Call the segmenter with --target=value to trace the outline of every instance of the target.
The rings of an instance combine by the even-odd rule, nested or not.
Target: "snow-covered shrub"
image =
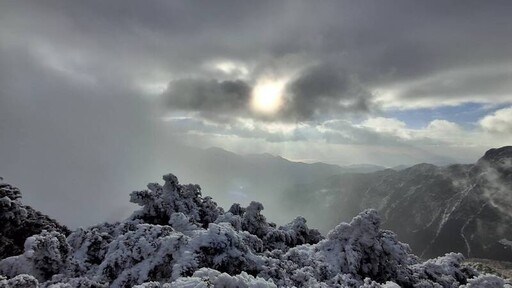
[[[134,286],[134,288],[169,288],[173,287],[178,288],[187,288],[191,287],[204,288],[210,287],[239,288],[267,288],[278,287],[270,280],[266,280],[258,277],[254,277],[244,272],[233,276],[226,273],[222,273],[216,270],[207,268],[202,268],[194,272],[193,276],[185,277],[181,277],[171,283],[162,283],[153,281]]]
[[[38,280],[32,276],[27,274],[20,274],[8,280],[4,278],[3,280],[1,275],[0,278],[0,288],[37,288],[39,284]]]
[[[0,177],[0,259],[16,255],[23,253],[23,246],[25,239],[35,234],[41,233],[43,230],[52,231],[57,231],[65,235],[69,234],[69,230],[64,226],[59,224],[54,220],[33,209],[29,206],[26,206],[21,203],[21,193],[19,189],[13,186],[2,182]]]
[[[189,235],[193,231],[198,229],[198,227],[190,221],[190,218],[186,215],[180,212],[180,213],[172,213],[169,221],[169,225],[175,230],[179,232],[181,232],[187,235]]]
[[[473,279],[469,279],[467,285],[464,285],[460,287],[475,288],[495,288],[499,287],[512,288],[512,285],[509,283],[506,284],[504,280],[494,275],[490,275],[489,274],[485,275],[481,275]]]
[[[107,252],[109,243],[114,239],[109,233],[100,231],[97,227],[92,227],[94,228],[86,229],[80,228],[69,235],[67,240],[73,251],[72,263],[70,263],[69,271],[76,275],[81,275],[95,269],[98,265],[102,263]]]
[[[411,265],[411,268],[414,274],[415,278],[419,278],[424,280],[423,283],[436,283],[441,285],[444,287],[456,287],[457,284],[466,284],[467,279],[479,275],[474,269],[462,266],[461,264],[464,259],[463,255],[459,253],[449,253],[444,256],[431,259],[419,264]]]
[[[0,178],[0,199],[6,197],[12,201],[20,199],[22,197],[21,194],[20,190],[18,188],[6,183],[3,183],[3,178]]]
[[[182,277],[171,283],[168,287],[215,287],[238,288],[257,288],[278,287],[270,280],[266,280],[258,277],[254,277],[244,272],[232,276],[226,273],[222,273],[216,270],[207,268],[201,268],[195,272],[191,277]],[[163,286],[155,286],[158,287],[165,287]]]
[[[288,224],[282,226],[277,229],[273,228],[267,229],[267,234],[262,238],[266,248],[270,250],[278,249],[285,250],[291,247],[304,244],[315,244],[324,238],[318,230],[314,229],[309,229],[306,224],[306,220],[302,217],[298,217]]]
[[[83,288],[105,288],[109,287],[107,283],[101,283],[90,279],[86,277],[80,277],[72,278],[66,277],[62,275],[55,275],[51,280],[43,283],[38,287],[43,288],[78,288],[76,287]]]
[[[244,271],[254,275],[259,272],[260,263],[264,260],[261,256],[254,255],[254,252],[261,251],[262,245],[261,240],[255,236],[245,232],[238,232],[230,225],[226,223],[214,224],[212,222],[206,230],[199,230],[195,236],[191,239],[185,255],[179,261],[176,271],[176,276],[188,276],[198,269],[204,267],[211,268],[231,274],[237,274]]]
[[[47,280],[64,269],[67,265],[68,257],[70,253],[70,248],[64,235],[54,231],[49,232],[43,231],[42,233],[28,238],[25,242],[25,251],[22,255],[9,257],[0,261],[0,274],[12,277],[21,274],[29,274],[41,281]]]
[[[394,233],[380,229],[380,219],[375,210],[365,210],[348,223],[341,223],[324,237],[316,230],[308,227],[304,218],[300,217],[281,227],[267,221],[262,213],[264,205],[252,201],[247,208],[235,203],[226,213],[210,197],[202,197],[198,185],[180,185],[174,174],[164,175],[165,185],[149,184],[147,190],[132,192],[131,201],[143,207],[124,222],[106,223],[76,230],[67,237],[55,231],[45,231],[26,239],[24,254],[0,260],[0,274],[10,278],[0,278],[0,287],[211,287],[364,287],[368,288],[387,287],[507,287],[506,281],[498,277],[487,275],[480,276],[475,270],[462,266],[463,255],[453,253],[423,262],[410,253],[409,246],[398,241]],[[18,191],[8,186],[1,199],[2,215],[15,221],[23,216],[21,210],[9,211],[12,202],[18,201]]]
[[[172,265],[175,259],[180,257],[182,247],[188,243],[189,238],[181,233],[175,231],[169,226],[165,226],[146,224],[138,224],[136,231],[130,231],[125,234],[119,236],[109,244],[108,250],[103,261],[98,267],[95,279],[102,281],[111,282],[113,286],[120,287],[130,286],[152,280],[164,280],[170,278],[173,271]]]
[[[242,219],[239,215],[235,215],[230,212],[227,212],[227,213],[219,215],[220,216],[216,219],[215,223],[228,223],[237,231],[243,230],[242,229]]]
[[[327,235],[327,239],[319,243],[318,247],[319,251],[315,254],[331,265],[326,268],[331,274],[336,274],[340,273],[358,275],[363,278],[367,277],[380,282],[384,282],[388,280],[406,280],[404,279],[399,279],[407,274],[407,265],[414,263],[414,258],[409,256],[409,246],[398,241],[395,234],[389,231],[384,230],[380,230],[380,219],[375,210],[366,210],[354,218],[350,224],[342,223],[337,226]]]
[[[135,191],[130,194],[130,201],[143,207],[131,216],[132,219],[141,219],[146,223],[164,225],[168,225],[172,214],[180,212],[188,216],[193,223],[205,228],[211,223],[215,221],[219,215],[225,212],[209,197],[201,198],[201,189],[199,185],[180,185],[176,176],[169,174],[163,177],[165,184],[162,186],[156,183],[151,183],[147,186],[149,190]]]
[[[267,222],[265,216],[262,215],[261,212],[264,208],[262,204],[258,202],[252,201],[243,214],[242,219],[242,229],[250,233],[259,237],[259,238],[263,238],[269,231],[270,226]]]

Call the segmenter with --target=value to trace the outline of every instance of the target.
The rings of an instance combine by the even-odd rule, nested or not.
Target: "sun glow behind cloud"
[[[274,114],[282,107],[283,103],[283,96],[285,84],[285,80],[272,80],[267,79],[263,80],[260,80],[254,87],[252,92],[251,107],[255,112],[269,115]]]
[[[246,63],[234,60],[218,59],[205,62],[202,66],[204,70],[216,73],[220,72],[224,76],[229,76],[233,78],[247,79],[249,76],[251,71],[251,67]]]

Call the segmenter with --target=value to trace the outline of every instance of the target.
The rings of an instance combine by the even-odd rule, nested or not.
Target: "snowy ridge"
[[[464,256],[453,253],[423,262],[410,252],[409,246],[398,241],[394,232],[380,229],[381,221],[375,210],[364,210],[350,222],[339,224],[324,237],[316,230],[308,227],[304,218],[298,217],[287,225],[277,227],[262,215],[263,205],[254,201],[246,208],[234,203],[226,212],[209,197],[202,197],[199,185],[181,185],[173,174],[163,176],[165,184],[150,183],[148,189],[131,193],[131,201],[140,205],[141,209],[123,222],[102,224],[74,231],[67,237],[56,231],[44,231],[27,239],[23,254],[3,259],[0,265],[0,287],[376,287],[512,287],[504,279],[490,275],[479,275],[476,270],[461,265]]]

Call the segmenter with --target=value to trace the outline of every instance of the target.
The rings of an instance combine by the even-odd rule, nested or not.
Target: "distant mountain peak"
[[[215,147],[213,146],[211,147],[205,148],[204,151],[207,151],[219,153],[232,154],[236,154],[232,152],[219,147]]]
[[[439,167],[433,164],[427,163],[420,163],[415,165],[414,165],[408,168],[407,169],[407,170],[420,171],[427,171],[434,170],[438,168],[440,168]]]
[[[512,158],[512,146],[504,146],[500,148],[494,148],[487,151],[482,158],[480,158],[479,162],[481,161],[494,162],[501,160],[505,158]]]

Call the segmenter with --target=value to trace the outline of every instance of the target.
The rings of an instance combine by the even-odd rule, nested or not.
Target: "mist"
[[[119,2],[9,1],[0,4],[0,172],[5,181],[21,188],[25,202],[71,227],[124,219],[136,208],[127,202],[130,191],[143,189],[147,183],[161,181],[162,174],[175,173],[183,183],[197,183],[225,209],[235,202],[247,204],[252,200],[262,201],[267,215],[280,223],[299,213],[282,198],[288,191],[346,172],[367,172],[345,166],[364,164],[372,171],[402,165],[409,166],[423,162],[444,165],[455,163],[473,163],[489,148],[505,145],[511,141],[510,62],[510,3],[500,2],[492,5],[476,1],[461,7],[454,3],[439,2],[417,5],[402,1],[390,4],[328,1],[322,5],[287,2],[234,3],[223,1],[213,4],[123,1]],[[253,91],[268,91],[258,97]]]

